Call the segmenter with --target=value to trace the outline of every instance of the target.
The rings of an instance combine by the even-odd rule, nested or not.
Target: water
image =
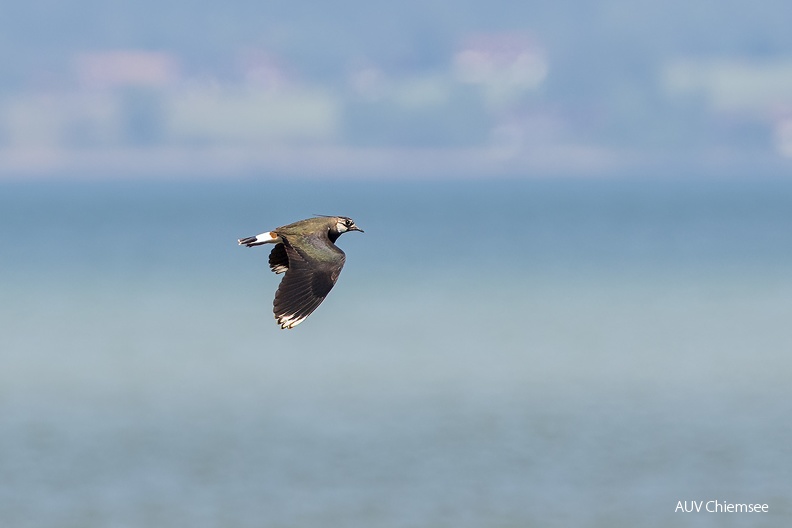
[[[789,523],[792,452],[789,315],[792,309],[792,184],[784,182],[637,182],[275,183],[238,180],[226,183],[5,184],[0,189],[0,321],[0,525],[12,527],[297,527],[320,526],[401,527],[546,527],[785,526]],[[315,213],[349,215],[367,232],[340,237],[348,260],[338,285],[318,311],[294,331],[279,331],[270,312],[278,278],[267,271],[266,250],[235,247],[235,240]],[[678,501],[767,502],[767,514],[673,513]]]

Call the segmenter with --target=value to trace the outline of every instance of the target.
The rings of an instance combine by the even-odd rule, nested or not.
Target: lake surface
[[[25,183],[0,184],[0,525],[11,527],[551,527],[786,526],[792,517],[792,355],[792,183],[781,181],[491,181],[438,183],[233,181],[208,183]],[[336,289],[308,320],[292,331],[279,330],[271,314],[278,278],[267,270],[268,248],[239,248],[235,241],[316,213],[349,215],[366,231],[339,238],[348,260]],[[678,500],[769,504],[769,514],[674,513]]]

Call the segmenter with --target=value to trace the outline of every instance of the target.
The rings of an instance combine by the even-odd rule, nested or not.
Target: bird
[[[292,329],[306,319],[322,302],[336,283],[345,261],[345,254],[335,243],[341,234],[351,231],[362,231],[350,217],[317,215],[314,217],[302,220],[267,231],[255,236],[238,239],[238,245],[253,247],[265,244],[275,244],[269,255],[269,267],[275,274],[285,274],[276,292],[273,304],[274,317],[282,329]]]

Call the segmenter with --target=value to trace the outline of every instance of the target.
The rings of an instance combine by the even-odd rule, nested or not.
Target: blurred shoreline
[[[675,173],[695,173],[700,177],[754,178],[763,176],[782,177],[792,173],[792,160],[760,152],[734,152],[724,148],[696,152],[695,156],[570,144],[526,148],[492,147],[357,147],[342,146],[190,147],[128,147],[97,149],[35,148],[0,149],[0,182],[72,179],[94,181],[138,179],[155,180],[167,173],[169,179],[197,178],[214,179],[246,177],[253,173],[306,179],[343,178],[364,180],[421,179],[484,179],[493,177],[534,178],[604,178],[628,174],[630,178],[655,175],[662,171],[665,177],[673,177]]]

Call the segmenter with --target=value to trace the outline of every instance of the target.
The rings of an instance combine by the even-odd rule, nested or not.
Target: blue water
[[[529,181],[424,183],[233,181],[225,182],[0,184],[0,527],[551,527],[786,526],[792,518],[792,424],[792,358],[792,182]],[[279,279],[267,270],[267,249],[236,247],[236,240],[316,213],[350,215],[366,232],[340,237],[348,261],[336,288],[309,320],[290,332],[277,329],[270,305]],[[678,500],[769,504],[767,514],[674,513]]]

